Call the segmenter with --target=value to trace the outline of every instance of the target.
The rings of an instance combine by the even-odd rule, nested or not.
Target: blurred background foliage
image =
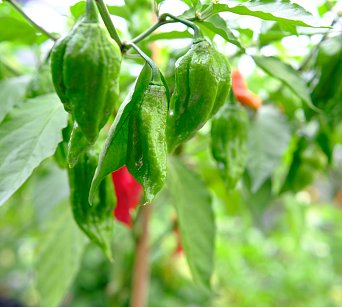
[[[257,112],[250,111],[251,123],[249,142],[249,161],[244,177],[235,191],[227,192],[209,150],[209,123],[183,148],[183,159],[190,168],[201,175],[212,195],[217,228],[213,282],[214,299],[208,302],[205,294],[192,283],[190,272],[182,251],[176,252],[178,243],[174,223],[175,212],[171,204],[176,201],[166,187],[160,194],[154,204],[151,225],[151,280],[148,306],[152,307],[195,306],[311,306],[342,306],[342,77],[341,3],[336,0],[296,1],[307,8],[320,22],[332,28],[308,28],[224,12],[217,16],[240,41],[246,52],[222,37],[200,25],[205,34],[228,56],[233,67],[237,68],[247,77],[249,88],[263,98],[263,107]],[[129,306],[135,242],[134,232],[117,223],[113,245],[115,263],[108,263],[98,248],[88,242],[76,226],[70,213],[62,208],[67,207],[69,193],[66,174],[49,158],[40,165],[29,179],[0,209],[0,298],[12,298],[26,306],[38,306],[37,284],[41,292],[49,292],[43,306],[53,306],[64,292],[62,306]],[[4,1],[0,5],[0,98],[8,104],[0,107],[11,109],[25,90],[28,79],[44,60],[52,44]],[[181,14],[197,1],[165,1],[158,7],[148,0],[107,1],[120,35],[127,40],[139,34],[153,23],[152,10]],[[191,34],[183,25],[166,25],[139,45],[148,55],[154,50],[154,57],[163,72],[172,91],[175,61],[186,52],[191,42]],[[68,1],[20,1],[24,9],[39,24],[54,33],[66,33],[84,11],[84,2]],[[252,56],[275,56],[289,64],[302,75],[309,97],[321,111],[315,112],[305,104],[296,90],[303,90],[298,84],[284,85],[282,65],[273,66],[273,74],[264,72],[268,63],[254,62]],[[120,82],[122,101],[144,62],[133,58],[123,60]],[[50,292],[48,284],[54,285],[55,291]]]

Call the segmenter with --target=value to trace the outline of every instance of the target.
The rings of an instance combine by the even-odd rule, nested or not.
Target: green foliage
[[[289,25],[301,26],[308,27],[318,27],[317,21],[311,14],[298,5],[293,3],[287,2],[278,2],[248,1],[241,3],[237,1],[230,1],[229,4],[213,4],[203,10],[202,14],[205,16],[227,11],[237,14],[244,15],[248,15],[260,18],[266,20],[271,20],[276,21],[283,22]]]
[[[2,204],[20,187],[31,174],[34,169],[45,159],[53,154],[62,137],[60,131],[66,124],[67,117],[55,94],[48,94],[31,99],[20,105],[7,115],[0,125],[0,158],[1,162],[0,175],[0,204]]]
[[[64,297],[65,293],[70,286],[78,270],[85,246],[87,241],[76,225],[73,220],[68,202],[63,202],[51,211],[49,215],[45,217],[44,222],[42,226],[42,230],[44,234],[40,239],[36,257],[36,273],[37,275],[35,279],[36,287],[39,293],[39,301],[41,306],[59,306]],[[58,257],[55,255],[61,255]]]
[[[9,78],[0,82],[1,107],[0,112],[0,123],[10,110],[17,104],[21,102],[24,97],[26,86],[28,83],[29,79],[26,75],[21,77],[13,78]]]
[[[290,131],[285,119],[279,111],[271,106],[261,108],[256,117],[252,122],[249,131],[248,157],[247,168],[251,178],[252,182],[251,190],[255,193],[269,177],[271,177],[274,172],[279,165],[288,145],[290,138]]]
[[[203,27],[208,29],[214,33],[217,34],[225,39],[226,41],[231,43],[235,45],[240,48],[242,48],[242,47],[238,39],[237,39],[229,28],[225,20],[220,17],[219,15],[216,15],[209,18],[205,21],[198,22],[199,25]]]
[[[172,158],[169,169],[170,171],[169,186],[172,201],[175,206],[177,214],[181,235],[181,241],[183,244],[186,257],[195,282],[206,290],[211,290],[210,281],[213,267],[215,227],[214,216],[212,209],[210,193],[204,184],[178,160]]]
[[[297,95],[300,99],[310,107],[317,111],[315,107],[312,103],[309,90],[305,82],[291,66],[284,63],[277,59],[273,57],[269,57],[253,56],[253,58],[257,65],[263,69],[266,72],[271,75],[280,80],[293,91],[293,93]]]

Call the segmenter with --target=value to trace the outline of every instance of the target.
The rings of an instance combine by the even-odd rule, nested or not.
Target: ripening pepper
[[[236,98],[241,104],[246,106],[252,109],[256,110],[260,108],[262,104],[262,102],[261,98],[249,90],[246,82],[244,78],[241,73],[237,70],[233,70],[232,73],[232,87],[233,93]]]
[[[167,122],[167,129],[168,145],[169,151],[173,151],[175,147],[193,136],[195,132],[201,128],[221,107],[224,103],[229,93],[231,85],[231,74],[229,62],[225,56],[217,51],[211,44],[202,38],[195,40],[190,49],[184,56],[177,60],[175,74],[175,89],[170,102],[169,112]]]
[[[129,227],[132,227],[132,222],[131,211],[139,204],[143,191],[142,187],[129,172],[126,166],[124,166],[112,173],[112,181],[114,185],[117,202],[116,206],[114,210],[114,215],[116,219],[124,224]]]
[[[90,143],[94,143],[98,136],[100,129],[104,126],[114,109],[115,103],[118,99],[119,85],[118,81],[121,62],[121,54],[119,46],[111,39],[106,29],[99,23],[97,9],[94,1],[87,1],[86,15],[80,22],[76,24],[70,33],[64,38],[58,41],[53,48],[51,55],[51,66],[53,82],[57,93],[63,104],[66,111],[72,114],[73,118],[76,122]]]
[[[247,159],[247,143],[249,120],[247,112],[243,108],[243,107],[237,104],[225,104],[224,106],[213,119],[211,131],[211,149],[213,156],[217,163],[218,167],[228,189],[233,189],[245,170]]]

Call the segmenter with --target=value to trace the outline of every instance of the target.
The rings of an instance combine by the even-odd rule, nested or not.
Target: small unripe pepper
[[[88,200],[88,198],[91,183],[98,161],[98,154],[92,149],[81,154],[77,162],[73,168],[69,168],[68,171],[70,187],[70,192],[71,206],[74,218],[79,226],[88,237],[96,244],[101,247],[109,259],[111,259],[111,246],[113,222],[112,212],[113,212],[115,202],[113,189],[110,177],[106,177],[101,183],[91,206]]]
[[[96,5],[93,0],[87,2],[86,15],[72,30],[66,37],[58,41],[53,48],[51,55],[51,60],[52,78],[56,91],[62,102],[66,111],[72,114],[73,118],[76,122],[90,143],[94,143],[98,136],[99,131],[104,125],[113,111],[115,103],[118,98],[119,85],[118,81],[121,62],[121,54],[120,49],[116,43],[111,39],[106,29],[99,23]]]
[[[230,66],[226,57],[220,53],[208,42],[202,38],[197,38],[194,42],[188,52],[176,62],[175,81],[175,89],[170,102],[169,114],[167,122],[167,131],[169,151],[173,151],[175,147],[193,136],[195,132],[201,128],[208,120],[212,116],[220,109],[227,97],[231,86],[231,77]]]
[[[249,122],[248,114],[243,108],[243,107],[237,104],[226,104],[213,119],[211,131],[211,149],[213,156],[217,163],[218,167],[228,189],[233,189],[244,172],[247,161],[247,137]]]

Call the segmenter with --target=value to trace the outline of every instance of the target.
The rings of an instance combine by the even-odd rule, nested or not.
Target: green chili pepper
[[[237,104],[225,104],[223,108],[213,117],[211,132],[211,149],[213,156],[217,163],[221,174],[224,179],[228,189],[233,189],[245,170],[247,159],[247,141],[249,121],[248,115],[244,108]]]
[[[220,109],[227,97],[231,86],[231,73],[230,66],[226,57],[220,53],[208,42],[199,38],[193,44],[188,52],[176,62],[175,81],[175,89],[170,104],[169,115],[167,121],[167,134],[169,151],[173,151],[175,147],[193,136],[195,132],[201,128],[207,121],[212,116]]]

